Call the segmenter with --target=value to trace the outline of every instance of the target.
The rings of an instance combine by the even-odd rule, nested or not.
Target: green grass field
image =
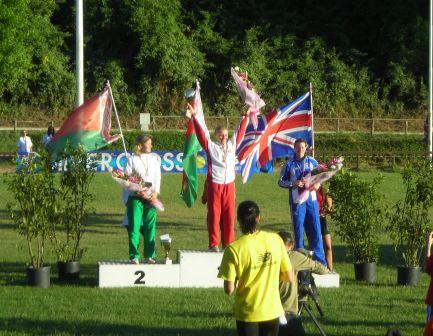
[[[158,289],[154,288],[98,289],[97,284],[97,261],[127,258],[127,234],[120,224],[124,210],[121,200],[121,189],[106,175],[98,174],[92,186],[96,197],[93,206],[95,210],[90,219],[82,244],[87,249],[82,261],[81,281],[76,285],[65,285],[58,282],[55,267],[52,270],[52,286],[47,289],[32,288],[27,286],[25,273],[27,252],[6,211],[6,203],[11,200],[4,183],[0,185],[2,199],[0,210],[0,333],[9,335],[24,334],[46,335],[51,334],[87,334],[102,335],[133,334],[166,336],[171,335],[235,335],[235,324],[232,314],[232,298],[226,296],[221,289]],[[417,336],[422,334],[425,318],[424,300],[429,280],[428,275],[422,274],[418,287],[397,287],[395,266],[398,262],[389,238],[383,233],[380,240],[380,258],[377,283],[372,286],[355,282],[352,262],[345,246],[334,235],[335,270],[341,274],[341,286],[337,289],[319,289],[321,304],[326,315],[319,320],[328,335],[384,335],[387,329],[397,327],[407,335]],[[206,211],[204,206],[197,204],[191,209],[186,208],[179,197],[181,174],[167,175],[163,176],[161,198],[167,210],[159,215],[157,225],[157,235],[168,233],[173,237],[173,249],[207,249]],[[247,199],[254,199],[262,209],[262,229],[272,231],[290,228],[287,192],[276,185],[277,175],[255,175],[250,183],[243,185],[237,180],[237,202]],[[386,173],[383,185],[383,203],[386,207],[400,197],[402,188],[398,174]],[[319,335],[313,324],[306,317],[306,328],[310,335]],[[55,256],[50,250],[47,256],[48,263],[55,266]],[[361,173],[364,178],[371,178],[374,173]],[[160,257],[162,252],[158,245]]]

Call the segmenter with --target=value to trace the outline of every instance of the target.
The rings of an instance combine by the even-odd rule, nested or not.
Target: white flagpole
[[[432,152],[433,150],[433,140],[432,133],[433,129],[432,128],[433,124],[432,117],[433,119],[432,104],[432,87],[433,83],[432,74],[432,53],[433,55],[432,46],[432,37],[433,31],[432,33],[433,19],[433,7],[432,0],[430,0],[430,9],[429,36],[429,129],[428,127],[429,133],[428,137],[429,149],[429,157],[432,162],[433,156]]]
[[[128,155],[124,138],[121,126],[114,99],[109,81],[107,79],[107,83],[110,93],[110,94],[112,101],[118,125],[121,136],[123,147],[125,154],[126,159],[128,156]]]
[[[83,42],[83,0],[76,0],[76,83],[77,87],[76,98],[76,108],[82,105],[84,101],[84,65]]]
[[[312,155],[314,158],[314,150],[315,152],[314,143],[314,127],[313,110],[313,96],[312,98],[313,88],[311,81],[309,84],[310,99],[311,113],[311,119],[312,123],[311,123],[312,141],[312,145],[311,143],[312,149]]]

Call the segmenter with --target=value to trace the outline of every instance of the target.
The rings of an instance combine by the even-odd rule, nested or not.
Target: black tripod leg
[[[326,334],[319,323],[317,319],[314,315],[312,311],[310,306],[308,304],[304,303],[302,303],[302,305],[300,309],[300,313],[302,310],[302,308],[306,308],[305,309],[308,313],[312,319],[314,323],[320,332],[322,336],[327,336]]]

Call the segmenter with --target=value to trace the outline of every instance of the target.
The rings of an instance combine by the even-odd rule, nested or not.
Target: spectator
[[[219,252],[220,236],[222,236],[222,244],[224,248],[234,240],[235,200],[235,173],[236,151],[242,140],[245,132],[248,121],[249,109],[243,117],[237,130],[231,139],[228,139],[228,131],[226,127],[222,126],[218,126],[215,130],[215,134],[216,142],[211,141],[208,129],[204,122],[204,120],[195,116],[196,112],[194,107],[188,104],[187,117],[193,120],[194,128],[199,142],[206,153],[208,165],[208,172],[205,186],[206,196],[202,198],[202,202],[207,203],[207,220],[209,240],[208,251],[215,252]]]
[[[317,161],[313,158],[306,155],[306,151],[308,146],[306,140],[298,138],[295,142],[295,157],[287,162],[281,171],[280,178],[278,184],[281,187],[289,189],[289,199],[295,243],[297,249],[304,248],[304,230],[306,232],[310,248],[314,251],[314,258],[326,266],[320,224],[319,208],[317,200],[316,191],[320,186],[319,184],[314,185],[307,200],[301,204],[299,201],[299,196],[304,189],[304,177],[312,170],[318,166]]]
[[[45,148],[50,141],[51,141],[55,134],[55,130],[53,126],[49,126],[47,130],[46,135],[45,133],[42,140],[42,144],[43,144]]]
[[[27,156],[28,155],[32,152],[33,146],[31,138],[27,135],[27,131],[25,130],[23,130],[19,139],[17,143],[18,153],[19,155],[23,155]]]
[[[293,283],[280,282],[280,296],[287,320],[287,324],[280,327],[279,336],[303,336],[305,333],[301,319],[298,315],[299,308],[298,305],[298,281],[291,282]],[[328,269],[320,263],[311,259],[306,255],[298,251],[294,250],[294,243],[290,233],[282,231],[278,233],[284,243],[287,252],[292,266],[295,278],[296,280],[299,271],[308,270],[318,274],[324,274],[328,273]]]
[[[333,263],[332,244],[326,216],[327,214],[332,212],[332,208],[333,204],[332,199],[329,192],[328,184],[326,183],[317,190],[317,198],[319,206],[320,221],[321,227],[321,231],[327,265],[329,270],[333,272]]]
[[[132,157],[128,157],[125,169],[127,175],[137,174],[143,181],[151,183],[152,194],[150,195],[144,192],[140,192],[134,193],[124,190],[124,195],[126,200],[128,226],[129,252],[130,262],[133,264],[139,264],[140,260],[139,246],[140,232],[143,236],[144,240],[144,252],[145,262],[151,264],[156,264],[155,257],[156,216],[156,210],[149,201],[157,199],[160,191],[161,173],[161,160],[158,154],[152,153],[152,137],[145,135],[139,135],[136,140],[136,149],[135,153]]]
[[[432,248],[433,240],[433,232],[429,232],[426,237],[426,253],[425,260],[424,264],[425,272],[430,275],[430,281],[428,290],[427,295],[425,301],[426,306],[427,304],[427,321],[428,321],[432,318],[433,314],[433,256],[431,252]]]
[[[234,314],[236,321],[238,335],[245,335],[274,336],[278,335],[279,317],[284,314],[279,294],[279,279],[290,282],[294,281],[291,265],[282,240],[274,233],[270,233],[259,230],[260,212],[257,204],[251,201],[245,201],[239,204],[237,211],[237,218],[243,235],[238,239],[226,247],[219,270],[218,277],[224,279],[224,292],[230,296],[236,289],[234,304]]]
[[[431,318],[427,323],[424,330],[423,335],[424,336],[433,336],[433,318]]]

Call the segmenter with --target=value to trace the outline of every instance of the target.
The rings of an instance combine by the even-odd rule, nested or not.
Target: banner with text
[[[97,160],[96,172],[107,172],[110,167],[114,169],[121,169],[125,166],[126,160],[125,153],[121,151],[98,151],[89,153],[89,156]],[[182,160],[183,156],[183,152],[177,151],[155,151],[154,153],[158,154],[161,158],[162,166],[162,173],[179,173],[183,172]],[[203,174],[207,174],[207,162],[205,152],[202,151],[198,153],[197,159],[198,173]],[[240,172],[240,167],[237,162],[235,169],[237,174]],[[272,172],[272,165],[269,165],[267,172]],[[60,162],[59,169],[60,171],[62,165]]]

